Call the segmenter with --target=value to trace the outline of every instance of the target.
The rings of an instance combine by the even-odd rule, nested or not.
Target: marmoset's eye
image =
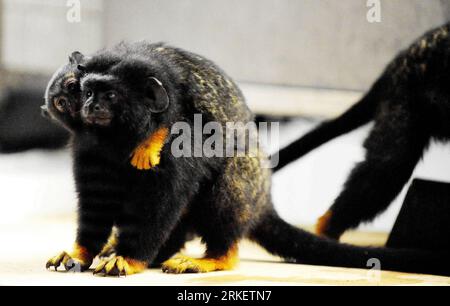
[[[73,82],[71,82],[67,84],[67,89],[68,87],[69,92],[73,93],[74,92],[77,90],[77,84],[74,80]]]
[[[92,96],[93,94],[92,90],[87,90],[86,93],[86,97],[88,97],[88,98]]]
[[[63,97],[59,97],[61,98],[56,98],[54,101],[54,105],[56,109],[60,112],[65,112],[67,111],[68,103],[67,99]]]
[[[106,95],[108,99],[112,99],[116,98],[117,94],[115,93],[117,92],[111,91],[106,94]]]

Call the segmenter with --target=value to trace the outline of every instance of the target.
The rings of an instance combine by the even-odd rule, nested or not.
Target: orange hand
[[[160,153],[165,143],[165,141],[168,135],[168,128],[160,128],[153,133],[133,151],[131,161],[131,165],[140,170],[147,170],[158,165],[160,161]]]

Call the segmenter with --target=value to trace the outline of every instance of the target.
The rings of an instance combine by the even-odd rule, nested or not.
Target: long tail
[[[433,274],[449,276],[450,272],[449,253],[445,252],[440,253],[436,252],[408,249],[404,249],[361,247],[340,243],[336,241],[314,235],[291,225],[282,220],[274,211],[264,217],[262,221],[250,234],[250,238],[272,253],[286,259],[293,259],[298,263],[314,265],[334,266],[356,268],[370,268],[368,264],[371,258],[378,259],[382,270],[386,270],[419,273]]]
[[[273,168],[274,173],[293,161],[299,158],[332,139],[349,132],[372,120],[380,100],[380,96],[383,89],[382,83],[384,79],[380,78],[365,96],[339,117],[323,123],[300,138],[274,154],[278,156],[278,165]],[[271,160],[276,160],[272,155]]]

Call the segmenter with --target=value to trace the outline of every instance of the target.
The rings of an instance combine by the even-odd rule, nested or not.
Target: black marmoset
[[[338,118],[325,122],[279,152],[279,162],[275,171],[330,140],[357,128],[374,119],[374,126],[364,144],[366,151],[365,160],[357,165],[352,171],[344,186],[343,190],[328,211],[320,218],[316,228],[318,234],[337,239],[348,229],[357,227],[360,223],[370,221],[387,208],[409,179],[415,167],[432,139],[440,141],[449,141],[450,134],[450,24],[446,24],[423,35],[407,49],[403,51],[391,62],[366,95],[346,112]]]
[[[228,122],[250,123],[253,118],[238,87],[223,71],[210,61],[198,55],[162,44],[139,43],[120,44],[84,60],[78,68],[81,72],[79,82],[81,91],[79,105],[81,120],[72,131],[72,143],[76,186],[79,198],[78,228],[75,246],[72,252],[63,252],[47,261],[47,267],[57,267],[62,263],[68,270],[74,263],[86,270],[105,244],[114,225],[118,232],[114,257],[100,262],[93,272],[108,275],[134,274],[143,270],[149,265],[161,263],[164,271],[173,273],[202,272],[231,269],[238,263],[238,242],[243,238],[248,238],[258,243],[272,253],[301,263],[365,268],[370,258],[379,258],[383,269],[444,274],[449,274],[448,254],[423,251],[356,247],[321,238],[290,225],[279,218],[272,205],[270,193],[270,169],[265,167],[266,155],[256,146],[243,151],[236,150],[234,157],[174,156],[172,146],[178,135],[169,132],[175,124],[183,122],[194,130],[194,116],[201,113],[203,126],[214,121],[223,127]],[[201,237],[207,248],[204,258],[173,257],[193,234]],[[65,120],[58,115],[57,98],[61,94],[55,77],[50,83],[46,93],[46,104],[50,115],[58,120]],[[194,138],[191,145],[194,150],[198,145]],[[245,137],[258,137],[244,132]],[[202,135],[203,142],[209,135]]]

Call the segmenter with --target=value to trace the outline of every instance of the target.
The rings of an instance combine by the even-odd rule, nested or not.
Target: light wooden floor
[[[371,275],[365,270],[301,265],[282,263],[279,258],[273,257],[257,246],[248,242],[241,242],[241,262],[239,268],[233,271],[198,274],[172,275],[163,273],[158,269],[151,269],[141,274],[118,278],[109,278],[94,276],[89,272],[79,273],[52,272],[46,270],[44,266],[47,259],[64,249],[69,249],[73,241],[75,230],[75,224],[72,218],[59,218],[55,220],[25,220],[19,223],[0,225],[0,244],[2,248],[0,255],[0,285],[178,285],[328,285],[450,285],[450,278],[426,275],[422,275],[388,272],[382,272],[378,275]],[[386,234],[366,233],[352,233],[345,236],[344,241],[361,244],[383,244],[386,238]],[[203,248],[197,240],[187,245],[186,253],[194,255],[200,255]]]

